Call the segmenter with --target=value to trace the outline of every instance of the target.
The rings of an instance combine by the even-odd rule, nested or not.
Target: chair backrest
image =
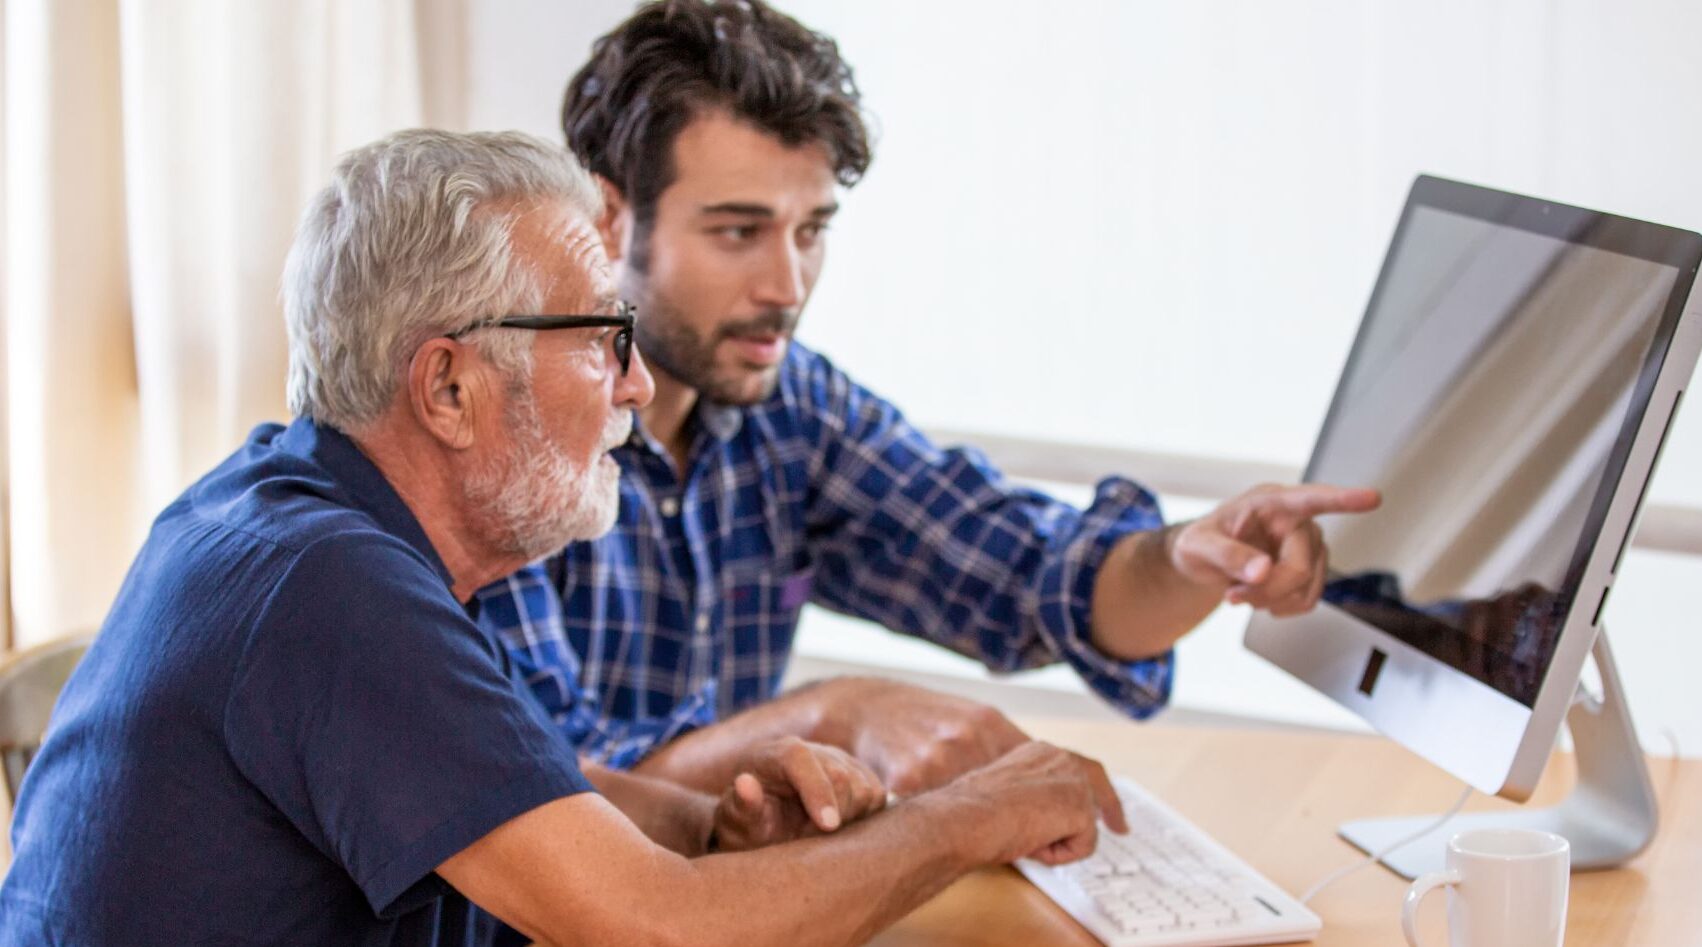
[[[4,771],[5,802],[8,808],[14,803],[26,769],[39,747],[58,694],[92,640],[88,635],[53,641],[24,650],[0,662],[0,758]]]

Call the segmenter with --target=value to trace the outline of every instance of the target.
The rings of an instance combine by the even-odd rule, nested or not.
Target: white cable
[[[1673,762],[1678,762],[1682,757],[1680,742],[1675,730],[1669,726],[1661,727],[1661,734],[1666,740],[1671,748],[1670,757]]]
[[[1333,872],[1311,887],[1299,900],[1303,905],[1308,904],[1319,893],[1342,878],[1376,862],[1398,849],[1417,839],[1437,830],[1456,815],[1472,795],[1473,789],[1468,785],[1451,808],[1425,827],[1393,842],[1363,859]]]

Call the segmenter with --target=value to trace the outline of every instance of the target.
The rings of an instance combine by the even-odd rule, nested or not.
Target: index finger
[[[1362,513],[1376,509],[1381,504],[1381,494],[1375,489],[1322,484],[1302,484],[1278,488],[1262,495],[1260,501],[1273,504],[1286,512],[1307,519],[1322,515],[1336,513]]]
[[[842,821],[834,785],[817,756],[806,746],[799,744],[788,748],[781,760],[782,770],[812,821],[822,832],[831,832],[839,828]]]
[[[842,825],[883,808],[887,804],[888,794],[887,788],[875,771],[859,759],[837,748],[817,746],[818,758],[829,774],[839,795],[839,806]]]
[[[1119,798],[1102,764],[1079,754],[1072,754],[1085,769],[1102,818],[1107,827],[1118,834],[1125,834],[1129,831],[1125,815]]]

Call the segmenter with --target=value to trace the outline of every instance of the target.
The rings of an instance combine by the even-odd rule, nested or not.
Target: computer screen
[[[1325,521],[1333,569],[1324,600],[1529,706],[1533,704],[1567,613],[1576,604],[1589,534],[1607,471],[1679,268],[1429,206],[1414,207],[1386,264],[1381,289],[1365,318],[1358,347],[1340,382],[1337,409],[1319,440],[1308,480],[1380,487],[1385,504],[1374,514]]]
[[[1535,784],[1572,699],[1653,466],[1702,346],[1702,308],[1687,306],[1702,258],[1702,235],[1423,175],[1415,180],[1306,471],[1306,481],[1378,488],[1384,504],[1372,514],[1323,520],[1331,571],[1319,608],[1291,619],[1255,614],[1246,631],[1247,646],[1332,697],[1382,731],[1484,791],[1522,799]]]

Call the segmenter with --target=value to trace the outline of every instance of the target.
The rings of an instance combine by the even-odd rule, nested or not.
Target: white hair
[[[631,436],[632,414],[626,410],[612,412],[606,421],[597,452],[587,464],[576,460],[546,435],[534,395],[509,400],[505,417],[516,448],[489,458],[489,462],[468,472],[461,484],[467,507],[475,512],[494,549],[526,561],[556,552],[570,542],[597,538],[613,528],[619,508],[619,467],[605,453]]]
[[[459,134],[432,130],[403,131],[344,155],[328,186],[313,199],[303,215],[285,266],[282,293],[289,339],[288,405],[292,412],[355,434],[379,418],[400,389],[409,358],[422,343],[484,320],[536,309],[543,297],[540,275],[514,258],[508,242],[514,218],[526,205],[555,200],[595,222],[603,205],[593,179],[567,150],[520,132]],[[530,379],[532,333],[479,333],[474,344],[514,381],[524,386]]]

